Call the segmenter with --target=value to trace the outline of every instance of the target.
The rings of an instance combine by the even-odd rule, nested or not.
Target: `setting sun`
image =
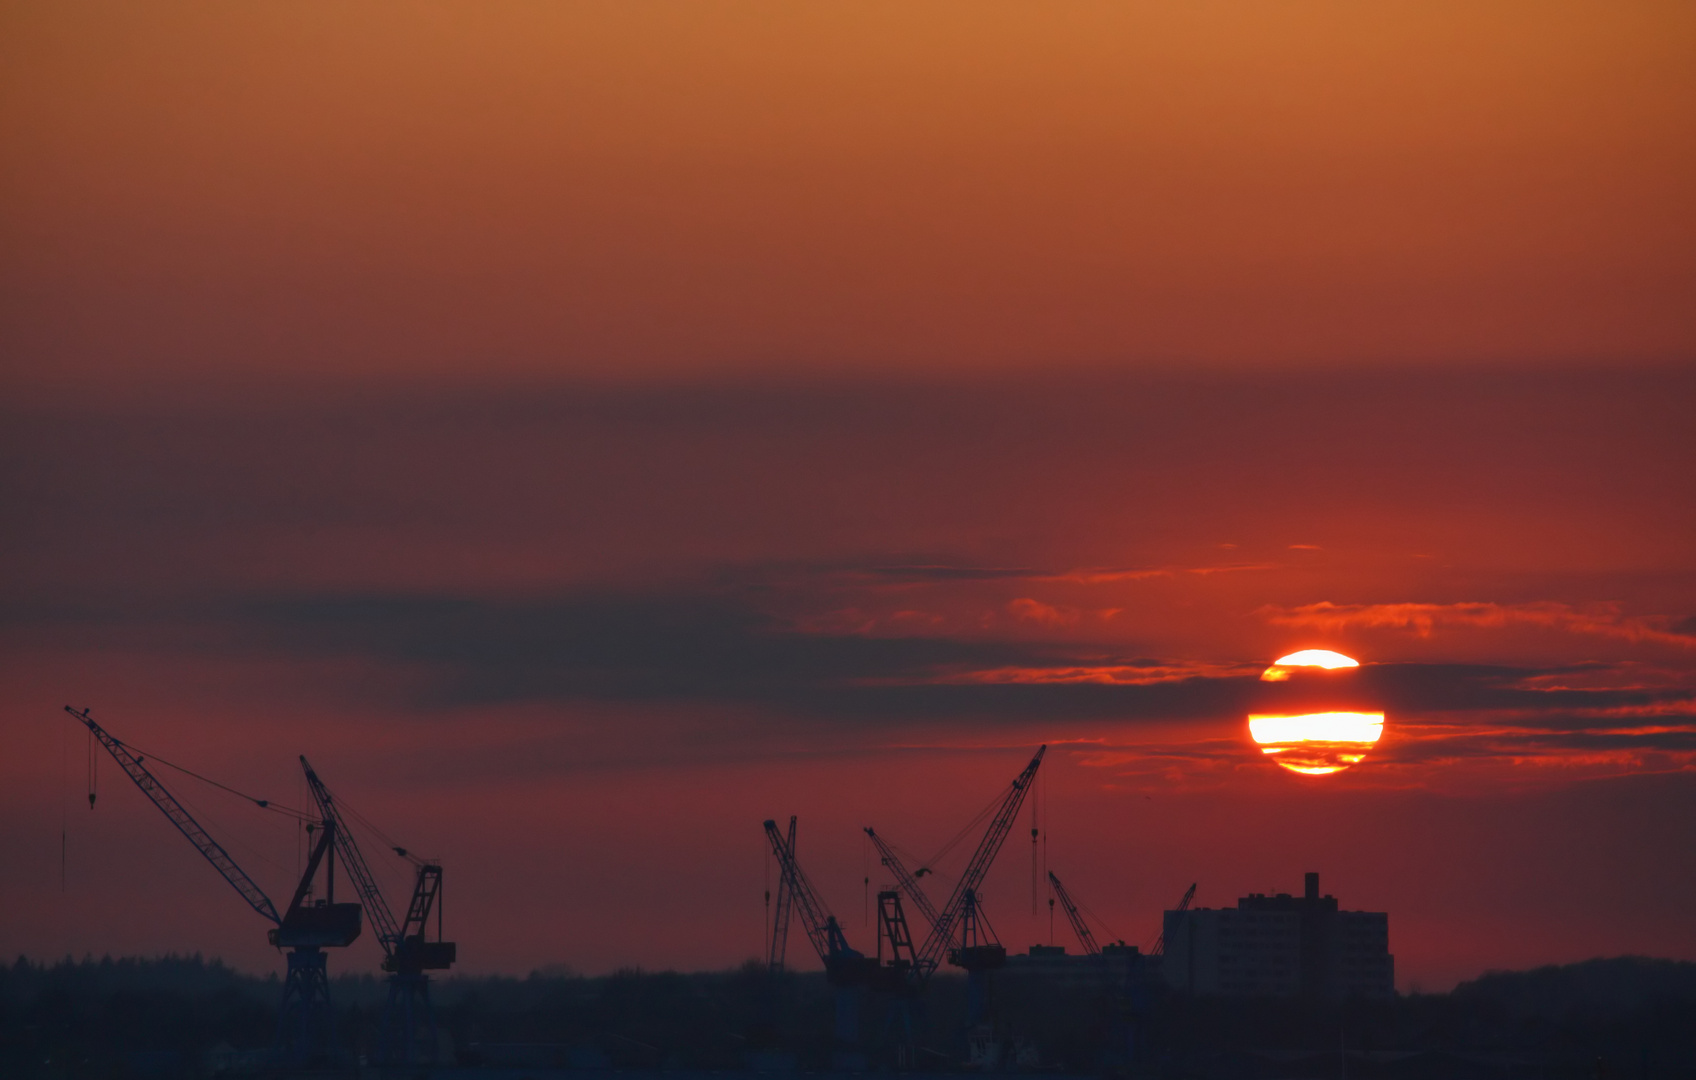
[[[1250,715],[1250,734],[1265,755],[1272,755],[1278,765],[1295,772],[1314,775],[1334,773],[1358,763],[1382,735],[1384,717],[1382,713],[1348,712],[1325,712],[1292,716]]]
[[[1359,667],[1358,661],[1332,650],[1310,649],[1289,654],[1279,658],[1261,674],[1262,681],[1284,681],[1289,678],[1290,670],[1296,668],[1316,668],[1330,670]]]
[[[1322,775],[1338,772],[1362,761],[1366,753],[1382,736],[1384,713],[1336,710],[1287,715],[1251,714],[1249,718],[1250,734],[1256,744],[1283,768],[1303,774]],[[1305,672],[1302,678],[1345,678],[1360,665],[1355,659],[1329,649],[1307,649],[1281,656],[1260,675],[1263,682],[1288,682],[1296,672]]]

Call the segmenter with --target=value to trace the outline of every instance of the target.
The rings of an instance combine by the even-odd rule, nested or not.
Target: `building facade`
[[[1163,924],[1165,946],[1162,972],[1166,985],[1191,994],[1239,997],[1307,996],[1331,999],[1350,997],[1380,998],[1394,996],[1393,956],[1389,952],[1387,913],[1340,910],[1336,898],[1319,894],[1318,873],[1307,873],[1304,896],[1253,894],[1240,898],[1236,907],[1165,912]]]

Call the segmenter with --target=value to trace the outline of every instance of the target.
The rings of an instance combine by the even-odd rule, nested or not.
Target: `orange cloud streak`
[[[951,674],[932,680],[937,683],[960,685],[991,684],[1047,684],[1080,683],[1112,685],[1148,685],[1181,681],[1194,678],[1231,678],[1252,674],[1253,668],[1242,665],[1197,664],[1128,665],[1084,665],[1051,667],[1009,666]]]

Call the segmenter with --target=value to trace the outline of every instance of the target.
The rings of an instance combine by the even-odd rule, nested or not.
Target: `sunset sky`
[[[203,952],[255,971],[281,970],[259,921],[107,759],[88,809],[86,737],[61,707],[86,705],[122,739],[247,792],[300,805],[299,753],[366,818],[446,866],[447,924],[467,972],[727,967],[760,953],[769,867],[760,822],[798,813],[803,862],[861,945],[869,824],[921,857],[940,849],[1044,744],[1037,858],[1129,942],[1146,945],[1192,880],[1204,906],[1299,887],[1309,869],[1349,908],[1388,911],[1399,986],[1441,989],[1486,970],[1629,953],[1696,959],[1696,95],[1696,8],[1684,3],[671,4],[621,3],[0,4],[0,675],[1,955]],[[1362,764],[1329,777],[1281,771],[1249,741],[1246,715],[1289,703],[1257,676],[1275,657],[1325,647],[1361,660],[1348,692],[1388,717]],[[275,900],[291,891],[300,842],[291,824],[166,773]],[[985,907],[1010,949],[1050,940],[1046,904],[1032,916],[1030,835],[1022,820],[990,880]],[[332,971],[376,971],[369,934]]]

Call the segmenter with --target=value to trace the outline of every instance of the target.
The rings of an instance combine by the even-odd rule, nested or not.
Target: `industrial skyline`
[[[110,6],[20,0],[0,4],[0,726],[0,954],[32,958],[215,954],[245,973],[283,970],[258,918],[62,712],[84,709],[126,741],[242,792],[308,812],[302,754],[341,798],[442,874],[455,973],[726,971],[766,953],[776,857],[761,823],[798,817],[800,861],[855,943],[874,941],[882,838],[917,875],[1043,745],[1036,783],[981,886],[984,909],[1010,953],[1071,941],[1047,874],[1099,916],[1101,940],[1146,948],[1191,882],[1199,909],[1286,890],[1311,869],[1352,909],[1393,914],[1396,987],[1441,991],[1486,972],[1625,955],[1694,960],[1696,849],[1696,245],[1696,7],[1670,2],[1166,4],[806,6],[763,0],[652,8],[615,2]],[[313,852],[303,826],[208,788],[190,809],[283,915]],[[350,969],[378,972],[387,953],[370,929],[344,948]],[[392,897],[417,886],[403,858]],[[1279,664],[1306,653],[1354,665]]]

